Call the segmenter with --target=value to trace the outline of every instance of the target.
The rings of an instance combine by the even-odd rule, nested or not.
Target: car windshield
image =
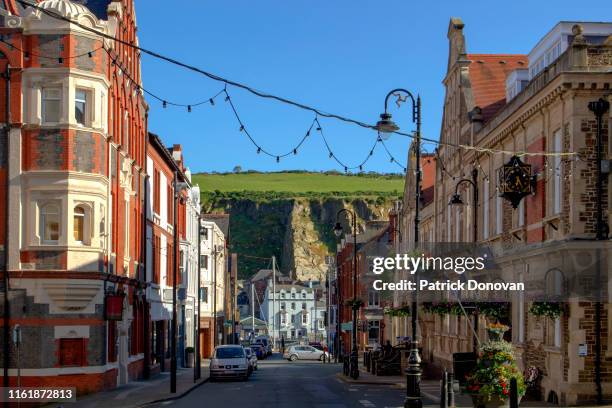
[[[216,351],[215,357],[219,359],[237,358],[244,357],[244,351],[242,348],[236,347],[226,347],[222,348],[218,348]]]

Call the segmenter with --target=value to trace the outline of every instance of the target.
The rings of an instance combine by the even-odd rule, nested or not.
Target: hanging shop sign
[[[122,320],[124,293],[118,294],[107,294],[105,301],[105,316],[106,320],[111,320],[118,321]]]
[[[535,192],[535,181],[532,175],[532,168],[530,164],[525,163],[517,156],[513,156],[509,161],[498,170],[498,184],[500,196],[509,201],[516,210],[521,200],[526,196]]]

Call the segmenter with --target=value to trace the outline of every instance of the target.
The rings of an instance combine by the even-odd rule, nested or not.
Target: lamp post
[[[597,169],[596,174],[596,240],[601,241],[607,239],[609,228],[603,219],[603,175],[602,168],[603,162],[602,158],[603,148],[603,116],[609,109],[611,104],[606,100],[601,98],[596,101],[593,101],[588,104],[588,109],[594,113],[597,121],[596,152]],[[597,405],[603,405],[603,394],[601,380],[601,322],[602,318],[601,287],[601,250],[598,245],[596,248],[596,263],[595,268],[596,288],[595,319],[595,383],[597,395]]]
[[[359,377],[358,362],[357,339],[357,311],[359,307],[357,301],[357,231],[356,216],[355,212],[348,209],[341,209],[337,212],[336,219],[336,223],[334,228],[334,232],[337,237],[341,236],[343,232],[343,228],[338,220],[342,213],[346,213],[350,215],[352,220],[353,244],[353,295],[352,316],[352,341],[350,359],[350,374],[351,378],[356,379]]]
[[[376,124],[376,129],[383,134],[389,134],[397,131],[401,128],[392,120],[392,116],[388,111],[388,105],[389,99],[393,96],[397,97],[398,104],[406,100],[406,96],[409,97],[412,103],[412,120],[416,125],[416,132],[414,140],[415,157],[416,161],[415,182],[415,208],[414,231],[414,245],[417,250],[419,245],[420,210],[421,194],[421,165],[420,161],[421,155],[421,98],[417,95],[416,100],[411,92],[405,89],[398,88],[389,92],[385,98],[384,107],[384,112],[380,116],[380,121]],[[418,315],[418,291],[415,290],[411,307],[412,312],[411,315],[412,333],[413,335],[406,373],[407,377],[407,383],[406,398],[404,404],[404,408],[420,408],[423,406],[420,389],[421,370],[420,366],[421,360],[418,349],[417,329]],[[418,281],[418,270],[414,278]],[[402,94],[407,95],[402,99]]]
[[[450,201],[449,205],[463,205],[464,203],[458,191],[461,184],[466,183],[471,184],[473,191],[473,218],[472,222],[473,226],[473,242],[476,243],[478,239],[478,201],[479,197],[478,184],[478,169],[473,169],[471,174],[472,178],[471,180],[466,178],[459,180],[455,188],[455,192]],[[478,340],[477,335],[479,328],[479,323],[478,309],[475,307],[474,314],[474,323],[473,352],[478,353]]]
[[[200,339],[201,305],[201,266],[201,238],[204,228],[201,222],[201,217],[199,214],[198,219],[198,247],[197,274],[198,272],[197,281],[197,312],[196,333],[194,337],[195,353],[194,378],[194,382],[201,378],[201,360]]]

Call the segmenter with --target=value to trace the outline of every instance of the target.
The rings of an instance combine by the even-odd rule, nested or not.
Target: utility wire
[[[331,118],[356,125],[366,129],[379,130],[374,126],[361,121],[336,114],[326,112],[314,107],[283,97],[257,90],[249,86],[209,72],[197,67],[148,49],[142,47],[131,42],[125,41],[87,26],[50,10],[45,9],[36,4],[22,0],[15,0],[24,6],[31,7],[53,18],[68,22],[86,31],[90,32],[107,39],[114,41],[154,57],[203,75],[213,80],[245,90],[261,98],[272,99],[301,109],[310,111],[321,117]],[[440,145],[496,154],[505,154],[521,156],[570,156],[578,153],[573,152],[543,152],[511,151],[499,150],[440,141],[420,136],[421,141],[434,143]],[[395,131],[394,134],[411,138],[415,138],[415,134]],[[189,106],[180,103],[179,106]]]

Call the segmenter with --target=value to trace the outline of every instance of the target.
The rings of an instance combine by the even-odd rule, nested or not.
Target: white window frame
[[[39,207],[39,227],[40,243],[47,245],[54,245],[58,244],[61,238],[62,232],[62,224],[61,207],[58,202],[43,202]],[[48,214],[43,211],[49,206],[53,206],[58,209],[56,214],[57,218],[58,230],[57,232],[58,236],[57,240],[49,240],[45,239],[46,223],[47,216],[53,214]]]
[[[41,89],[41,119],[43,124],[56,124],[61,121],[62,113],[62,89],[58,87],[46,87]],[[47,104],[52,101],[57,103],[58,106],[57,119],[56,121],[49,120],[46,113],[47,111]],[[51,92],[57,92],[57,96],[52,96],[48,94]]]
[[[75,89],[74,106],[73,104],[75,122],[78,126],[89,127],[91,126],[92,118],[92,111],[91,106],[93,98],[92,97],[92,90],[87,88],[77,87]],[[83,121],[82,123],[77,120],[77,103],[83,103]],[[81,91],[85,96],[82,98],[77,98],[77,94]]]
[[[309,321],[309,314],[307,311],[306,313],[302,313],[302,317],[301,322],[302,320],[302,325],[308,325]]]

